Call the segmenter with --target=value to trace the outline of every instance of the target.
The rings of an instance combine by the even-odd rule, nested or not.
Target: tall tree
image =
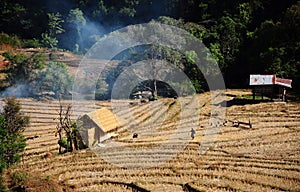
[[[66,64],[59,62],[50,61],[47,66],[45,70],[41,71],[37,78],[35,80],[32,84],[37,92],[53,92],[55,97],[59,98],[63,96],[67,96],[72,86],[72,79],[68,71]]]
[[[290,8],[286,10],[283,16],[277,22],[272,20],[267,20],[261,23],[260,27],[255,30],[252,37],[253,44],[248,47],[248,51],[252,54],[252,58],[248,56],[249,58],[249,64],[251,71],[249,72],[264,73],[273,73],[279,76],[289,78],[297,78],[299,66],[299,48],[300,34],[299,30],[300,14],[300,3],[294,5]]]
[[[43,33],[42,36],[42,42],[45,47],[53,48],[57,47],[58,42],[57,37],[57,35],[62,33],[65,31],[62,27],[62,23],[65,21],[60,17],[62,17],[60,13],[56,12],[58,13],[49,13],[47,14],[48,18],[48,28],[47,32]]]
[[[25,149],[26,143],[26,138],[21,134],[25,131],[25,127],[29,125],[29,117],[22,114],[20,110],[21,110],[21,104],[14,98],[6,98],[4,109],[0,116],[0,148],[1,146],[0,155],[1,159],[4,167],[8,167],[20,161],[20,157],[21,157],[20,153]]]
[[[69,22],[71,24],[75,25],[75,26],[77,33],[78,39],[79,37],[78,43],[80,44],[82,43],[82,39],[81,32],[82,27],[84,27],[86,23],[86,20],[83,14],[82,10],[81,10],[78,8],[74,9],[71,9],[67,17],[67,22]]]

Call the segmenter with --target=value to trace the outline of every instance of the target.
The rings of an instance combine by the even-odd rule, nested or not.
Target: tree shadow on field
[[[218,104],[219,105],[223,107],[230,107],[236,105],[240,105],[255,104],[271,102],[272,102],[274,101],[269,99],[263,100],[256,100],[244,98],[233,98],[233,99],[228,101],[224,101]]]
[[[250,104],[268,103],[273,102],[282,102],[281,97],[281,95],[279,94],[273,96],[273,99],[267,96],[263,96],[263,97],[260,95],[255,96],[255,99],[253,99],[253,95],[251,94],[240,95],[230,94],[226,94],[226,97],[230,97],[233,99],[226,101],[221,102],[215,105],[218,106],[227,107],[236,106],[240,106]],[[290,91],[286,96],[286,102],[293,102],[300,103],[300,92]]]
[[[300,91],[296,92],[294,91],[289,94],[287,94],[287,99],[290,101],[300,103]]]

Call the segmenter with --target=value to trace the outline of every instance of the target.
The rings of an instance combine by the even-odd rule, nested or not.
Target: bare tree
[[[58,122],[56,128],[57,132],[56,132],[59,136],[59,142],[58,140],[59,148],[59,153],[62,153],[62,147],[66,148],[67,153],[68,152],[72,152],[74,149],[77,150],[79,149],[78,144],[77,138],[78,136],[78,131],[76,122],[72,121],[71,118],[72,109],[71,105],[67,105],[65,111],[61,102],[61,101],[58,102],[60,103]]]

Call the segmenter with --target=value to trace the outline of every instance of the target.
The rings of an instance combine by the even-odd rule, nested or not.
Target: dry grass
[[[79,191],[128,191],[144,189],[151,191],[181,191],[185,190],[214,191],[300,191],[300,185],[300,107],[300,103],[291,103],[281,104],[267,103],[240,105],[234,105],[227,108],[227,120],[235,120],[246,121],[250,119],[253,124],[253,129],[246,126],[234,127],[229,123],[222,127],[217,138],[211,138],[215,143],[203,154],[199,154],[199,146],[203,145],[205,131],[209,126],[208,120],[211,109],[209,103],[210,95],[206,93],[199,95],[200,115],[196,116],[191,114],[182,119],[178,116],[180,111],[180,106],[171,99],[161,100],[161,103],[138,104],[130,107],[130,113],[126,112],[123,107],[114,112],[123,119],[118,140],[122,142],[133,149],[150,149],[166,141],[176,128],[176,121],[181,120],[187,124],[199,119],[200,123],[196,129],[196,137],[193,141],[189,140],[188,145],[173,159],[155,167],[135,169],[118,167],[107,162],[100,158],[89,149],[61,155],[56,154],[58,150],[57,139],[54,135],[55,125],[53,119],[57,113],[58,101],[37,101],[30,99],[22,99],[23,110],[31,116],[33,122],[30,128],[26,130],[25,136],[39,136],[32,140],[28,140],[22,163],[10,169],[9,173],[20,169],[27,172],[33,177],[26,185],[38,189],[40,185],[52,184],[55,180],[55,190],[59,191],[63,188]],[[111,151],[111,157],[128,166],[137,164],[134,154],[120,148]],[[159,153],[163,156],[177,150],[178,145],[175,141]],[[232,99],[236,95],[243,95],[248,94],[250,90],[230,90],[228,100]],[[46,178],[51,174],[51,179],[45,179],[38,185],[33,182],[37,177]],[[132,139],[131,134],[134,130],[140,131],[141,138]],[[104,106],[110,108],[110,103],[97,101],[96,106],[100,107]],[[130,117],[142,124],[138,127],[134,128],[138,124],[126,121]],[[45,158],[47,152],[53,153],[53,157]],[[62,101],[69,105],[72,101]],[[149,129],[149,125],[156,130]],[[89,111],[88,107],[84,110]],[[187,135],[190,133],[181,133]]]

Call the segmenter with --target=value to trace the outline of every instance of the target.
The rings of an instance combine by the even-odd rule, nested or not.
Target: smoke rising
[[[27,97],[31,95],[30,91],[28,90],[30,90],[30,86],[27,84],[18,84],[11,86],[4,90],[1,94],[3,97],[18,97],[16,98],[23,97]]]
[[[174,17],[178,16],[179,6],[179,1],[175,0],[169,1],[163,0],[145,1],[141,0],[135,1],[117,1],[115,2],[107,0],[101,1],[72,1],[68,0],[58,1],[47,0],[46,4],[48,12],[56,13],[57,12],[61,13],[64,20],[63,27],[66,32],[58,36],[59,44],[60,47],[73,51],[79,47],[80,53],[85,53],[98,39],[104,35],[129,25],[142,23],[146,23],[153,19],[156,19],[160,16],[167,16]],[[79,35],[75,25],[67,22],[67,18],[70,10],[79,8],[83,12],[83,16],[86,21],[85,25],[81,26],[80,33]],[[129,12],[123,11],[125,10],[130,10]]]

